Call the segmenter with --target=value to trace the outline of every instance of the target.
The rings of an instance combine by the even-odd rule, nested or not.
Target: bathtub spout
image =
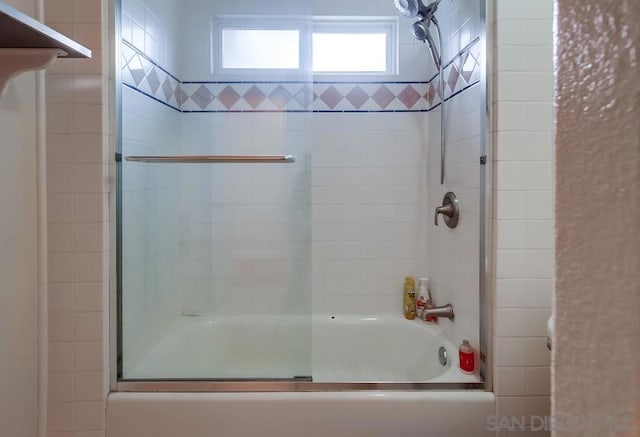
[[[421,317],[424,321],[428,316],[439,318],[446,318],[452,320],[454,319],[454,312],[453,307],[450,303],[446,305],[440,306],[432,308],[425,308],[422,312]]]

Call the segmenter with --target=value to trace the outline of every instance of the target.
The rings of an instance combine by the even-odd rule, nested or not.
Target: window
[[[314,21],[312,36],[312,68],[314,73],[325,73],[348,74],[352,73],[367,74],[393,74],[397,72],[396,64],[397,24],[397,18],[319,18]]]
[[[300,65],[299,56],[300,51],[299,30],[240,29],[222,29],[221,33],[222,57],[222,69],[299,69]]]
[[[313,56],[312,66],[314,72],[387,72],[386,34],[340,34],[314,33],[312,38]]]
[[[311,22],[284,20],[252,17],[232,20],[218,19],[215,26],[217,39],[213,49],[217,49],[217,63],[214,57],[214,69],[222,73],[236,71],[248,73],[288,71],[313,72],[319,74],[395,74],[397,70],[397,18],[375,18],[349,17],[331,18],[317,17]]]

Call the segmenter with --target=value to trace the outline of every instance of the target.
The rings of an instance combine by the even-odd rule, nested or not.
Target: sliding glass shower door
[[[279,2],[269,8],[244,5],[234,2],[122,1],[121,86],[121,139],[119,161],[120,314],[119,375],[121,380],[169,379],[252,380],[270,379],[301,380],[311,376],[310,195],[310,154],[303,130],[307,114],[287,110],[287,101],[296,101],[290,92],[252,73],[251,79],[236,64],[244,58],[233,49],[238,39],[256,37],[249,32],[242,34],[234,24],[244,13],[256,22],[268,23],[274,14],[281,17],[271,34],[257,36],[279,39],[292,38],[297,30],[286,17],[309,15],[304,1]],[[260,70],[272,68],[287,74],[276,61],[265,56]],[[297,76],[295,85],[304,94],[306,78]],[[229,50],[236,55],[224,57],[220,50]],[[283,62],[303,62],[286,58]]]

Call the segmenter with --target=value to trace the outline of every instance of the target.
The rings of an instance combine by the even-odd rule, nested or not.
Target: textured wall
[[[638,48],[640,44],[640,3],[633,0],[605,0],[598,2],[584,2],[580,0],[558,0],[558,6],[557,167],[556,228],[557,232],[556,331],[554,358],[553,410],[556,416],[635,415],[635,424],[619,435],[640,435],[640,394],[640,318],[640,153],[640,90],[638,86]],[[556,435],[614,435],[605,430],[563,431]]]
[[[38,277],[37,249],[36,166],[36,81],[33,73],[29,73],[12,80],[0,98],[0,131],[3,135],[0,144],[0,229],[0,325],[0,435],[15,437],[35,437],[37,421],[38,331],[37,281]],[[30,15],[34,14],[34,2],[30,0],[9,1],[12,6]]]

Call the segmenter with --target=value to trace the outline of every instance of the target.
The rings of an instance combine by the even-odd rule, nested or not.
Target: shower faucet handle
[[[435,226],[439,226],[438,220],[438,216],[441,214],[447,217],[452,217],[454,212],[453,213],[453,208],[451,205],[436,207],[434,219]]]
[[[445,223],[449,228],[455,228],[458,224],[460,212],[460,207],[458,199],[454,192],[449,192],[445,194],[443,199],[442,206],[437,207],[435,210],[434,222],[437,227],[438,225],[438,217],[441,213],[444,217]]]

